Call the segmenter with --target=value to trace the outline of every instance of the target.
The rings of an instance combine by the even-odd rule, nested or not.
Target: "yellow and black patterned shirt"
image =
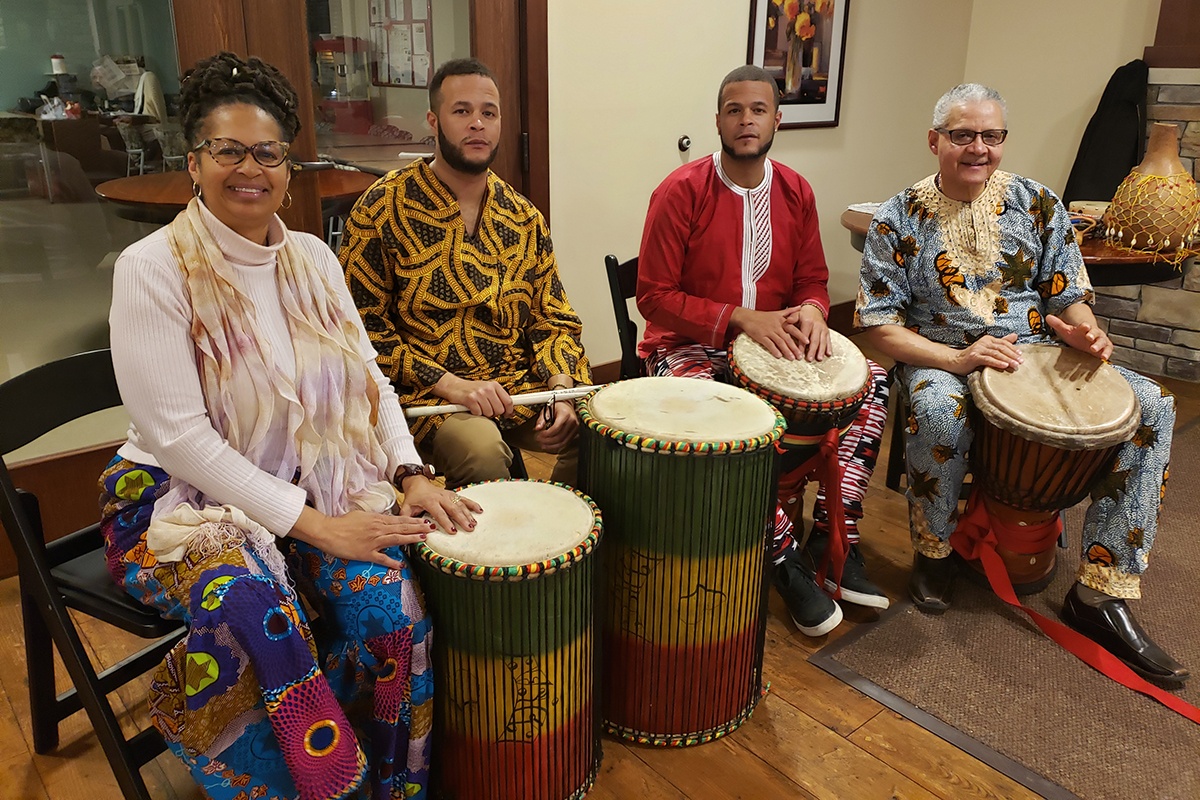
[[[392,381],[404,406],[442,403],[430,390],[446,371],[464,379],[497,381],[511,394],[544,390],[551,375],[567,374],[578,383],[590,382],[590,370],[581,342],[581,322],[567,299],[560,280],[548,227],[542,215],[530,202],[490,171],[476,232],[467,234],[457,200],[422,159],[377,181],[356,204],[345,227],[339,256],[349,288],[377,352],[377,364]],[[425,439],[445,417],[435,416],[412,420],[412,432],[419,442]],[[517,407],[514,418],[499,421],[502,427],[512,427],[533,417],[537,408]]]

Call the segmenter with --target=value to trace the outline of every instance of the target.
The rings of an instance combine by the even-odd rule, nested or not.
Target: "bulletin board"
[[[401,87],[427,87],[432,77],[433,65],[432,0],[369,0],[369,19],[370,37],[373,53],[372,80],[375,85]]]

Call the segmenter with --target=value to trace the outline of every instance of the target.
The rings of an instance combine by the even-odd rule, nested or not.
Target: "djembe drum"
[[[829,330],[832,354],[821,361],[791,360],[775,357],[743,332],[735,339],[729,351],[730,369],[738,384],[771,403],[788,421],[787,432],[783,435],[779,501],[793,523],[799,524],[802,510],[799,503],[808,476],[793,473],[818,452],[819,446],[831,430],[837,430],[839,438],[849,429],[871,390],[871,376],[867,360],[850,340],[836,331]],[[840,506],[840,480],[839,465],[829,464],[825,476],[838,485],[825,488],[837,496],[826,498]]]
[[[782,445],[795,457],[788,459],[798,463],[811,455],[829,430],[835,428],[844,434],[856,417],[871,389],[871,376],[866,358],[850,340],[838,332],[829,330],[833,353],[821,361],[789,360],[775,357],[743,332],[735,339],[729,351],[730,369],[738,384],[772,404],[789,423]]]
[[[999,541],[997,548],[1018,594],[1039,591],[1054,577],[1057,529],[1052,530],[1060,511],[1082,501],[1102,472],[1109,468],[1120,447],[1131,439],[1141,421],[1140,403],[1129,385],[1115,369],[1092,355],[1070,348],[1046,344],[1019,345],[1025,360],[1015,372],[986,369],[971,373],[968,383],[976,411],[971,468]],[[1044,541],[1021,541],[1020,529],[1037,528],[1049,531]],[[979,562],[968,562],[979,571]]]
[[[557,800],[582,797],[593,783],[600,759],[599,718],[593,691],[596,672],[593,551],[601,531],[599,512],[587,497],[558,484],[530,481],[499,481],[466,486],[459,492],[482,505],[475,530],[449,535],[437,530],[416,548],[416,562],[434,626],[434,793],[448,798],[474,798]]]
[[[761,668],[766,616],[764,571],[776,475],[775,444],[783,433],[784,421],[767,403],[742,389],[716,382],[674,377],[645,377],[612,384],[579,401],[581,422],[581,484],[605,512],[606,539],[602,560],[605,607],[602,613],[604,665],[603,717],[607,730],[631,741],[678,747],[708,741],[734,730],[750,715],[762,694]]]

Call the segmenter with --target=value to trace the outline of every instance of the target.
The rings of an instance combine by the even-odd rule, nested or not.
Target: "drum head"
[[[1122,443],[1130,439],[1140,423],[1140,405],[1129,384],[1114,368],[1095,357],[1072,348],[1046,344],[1019,345],[1025,360],[1015,372],[1008,372],[987,368],[970,374],[968,382],[976,406],[988,421],[1000,428],[1029,440],[1069,450],[1095,449]]]
[[[476,515],[476,528],[471,531],[460,529],[455,535],[436,530],[428,535],[425,545],[436,554],[466,564],[490,567],[515,567],[549,561],[572,551],[591,535],[596,522],[590,504],[571,490],[549,483],[516,480],[473,484],[461,489],[459,494],[477,502],[484,510]]]
[[[768,403],[743,389],[714,381],[674,377],[644,377],[610,384],[589,397],[587,403],[592,417],[611,428],[644,437],[675,442],[718,443],[752,439],[769,435],[775,427],[778,418],[775,411]]]
[[[812,402],[826,402],[847,398],[859,392],[868,381],[869,370],[866,358],[848,338],[834,330],[829,330],[833,354],[822,361],[788,360],[774,357],[758,343],[743,333],[734,340],[730,352],[730,359],[752,383],[785,397]]]

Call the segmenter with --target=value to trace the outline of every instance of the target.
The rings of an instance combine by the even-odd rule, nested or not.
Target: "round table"
[[[1099,239],[1085,239],[1080,248],[1088,275],[1093,285],[1098,286],[1128,285],[1163,282],[1180,276],[1180,270],[1163,256],[1151,253],[1135,252],[1127,249],[1114,247]],[[849,231],[852,246],[861,252],[865,244],[865,236],[873,216],[869,213],[847,209],[840,217],[841,225]]]
[[[133,176],[107,181],[98,185],[95,191],[101,197],[119,206],[118,215],[136,221],[165,224],[173,220],[192,198],[192,179],[186,171],[168,172]],[[345,213],[369,186],[377,180],[376,176],[354,170],[326,169],[317,172],[323,214],[324,218]]]

